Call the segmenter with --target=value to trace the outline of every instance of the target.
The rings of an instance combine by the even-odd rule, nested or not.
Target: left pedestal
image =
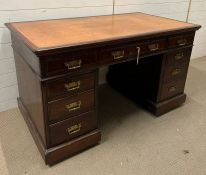
[[[15,50],[16,46],[14,46],[14,52],[18,84],[19,92],[18,105],[39,150],[46,164],[52,165],[99,143],[101,139],[101,133],[98,128],[97,111],[97,89],[96,85],[98,80],[98,75],[97,70],[89,70],[82,72],[75,71],[77,72],[57,76],[53,76],[46,78],[41,78],[35,71],[27,60],[26,53],[23,57],[19,52]]]

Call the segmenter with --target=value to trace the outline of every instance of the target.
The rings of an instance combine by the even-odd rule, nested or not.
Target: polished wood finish
[[[176,51],[173,51],[167,55],[166,64],[166,66],[176,66],[181,65],[187,63],[191,54],[192,48],[186,48],[188,47],[184,48],[176,49]]]
[[[42,76],[50,76],[73,72],[82,70],[83,69],[90,69],[97,65],[97,60],[96,55],[94,51],[90,53],[87,52],[89,51],[81,51],[83,52],[78,51],[77,52],[73,52],[58,54],[51,55],[43,57],[42,58],[42,62],[44,67],[42,69]]]
[[[163,77],[164,80],[162,81],[166,82],[175,81],[173,80],[179,79],[186,76],[187,72],[188,64],[189,64],[189,60],[186,61],[188,62],[184,64],[186,65],[178,65],[177,67],[177,65],[169,67],[167,67],[164,71],[164,79]]]
[[[46,148],[42,141],[34,124],[31,120],[31,118],[29,112],[27,111],[20,98],[18,98],[18,106],[24,118],[25,122],[26,122],[34,140],[46,164],[51,165],[53,165],[63,160],[80,152],[97,144],[98,144],[101,138],[101,133],[98,129],[94,130],[93,131],[76,138],[62,144],[60,144],[51,148]]]
[[[79,136],[84,135],[84,134],[94,130],[97,129],[98,125],[97,124],[97,118],[94,112],[90,112],[76,116],[60,122],[53,124],[49,126],[51,141],[51,146],[57,145],[64,142],[72,139]]]
[[[167,43],[166,39],[157,39],[151,40],[151,39],[147,41],[142,42],[136,47],[140,47],[140,56],[142,56],[152,54],[156,52],[161,52],[159,51],[166,50],[167,48]]]
[[[51,99],[52,98],[54,98],[60,95],[64,95],[64,96],[68,95],[72,95],[78,92],[81,92],[86,91],[92,89],[94,89],[95,85],[94,80],[95,80],[95,76],[93,73],[89,73],[87,74],[78,76],[70,77],[66,77],[55,79],[56,80],[49,81],[46,83],[47,89],[47,97]]]
[[[159,39],[157,40],[155,39],[151,40],[153,41],[149,40],[138,42],[133,42],[135,43],[125,45],[121,44],[113,46],[109,46],[101,51],[99,61],[100,65],[106,65],[118,63],[123,61],[127,61],[136,58],[138,55],[138,47],[140,50],[140,56],[143,56],[153,54],[156,52],[159,52],[164,50],[165,48],[166,50],[166,40],[164,39]]]
[[[79,93],[75,95],[67,97],[67,98],[55,100],[48,103],[48,111],[49,121],[55,121],[60,120],[77,115],[81,113],[86,112],[93,109],[95,104],[95,97],[94,92],[95,91],[91,90],[90,91],[82,93]]]
[[[43,159],[45,160],[46,149],[46,145],[43,142],[39,134],[39,130],[38,132],[36,125],[35,127],[35,123],[31,120],[31,116],[29,112],[26,108],[26,107],[23,103],[20,97],[18,97],[17,100],[18,103],[18,107],[27,125],[34,140],[40,153],[41,153]]]
[[[52,165],[57,163],[69,157],[81,152],[82,151],[95,145],[98,144],[101,138],[101,133],[98,129],[83,135],[77,138],[65,143],[52,148],[47,150],[45,160],[47,164]]]
[[[41,91],[41,83],[38,78],[27,65],[23,58],[15,51],[14,51],[16,70],[18,73],[17,82],[18,80],[19,91],[19,95],[28,112],[30,116],[30,120],[33,122],[40,139],[41,139],[43,144],[46,145],[47,141],[45,129],[45,121],[44,117],[43,100],[41,97],[42,92]]]
[[[168,99],[157,103],[154,103],[154,101],[148,100],[142,101],[138,103],[142,105],[146,108],[156,116],[160,116],[180,106],[184,103],[186,99],[186,95],[183,93],[181,93]]]
[[[182,35],[179,35],[172,37],[169,38],[169,47],[173,48],[174,47],[178,47],[185,46],[193,44],[194,38],[195,33],[193,33],[195,32],[186,34]]]
[[[177,81],[172,81],[168,83],[164,83],[162,86],[162,88],[160,96],[160,101],[166,99],[167,99],[176,95],[183,93],[185,84],[185,77],[184,79],[183,77],[184,80],[180,79],[176,80]]]
[[[12,23],[6,24],[11,31],[12,43],[15,58],[19,91],[18,105],[42,156],[47,164],[52,165],[62,160],[94,145],[99,143],[102,134],[98,128],[98,110],[98,68],[102,66],[109,66],[109,71],[107,77],[109,84],[117,90],[129,98],[145,107],[157,116],[161,115],[181,105],[185,101],[186,97],[184,93],[184,89],[190,57],[195,33],[201,26],[140,13],[129,14],[71,19],[66,19]]]

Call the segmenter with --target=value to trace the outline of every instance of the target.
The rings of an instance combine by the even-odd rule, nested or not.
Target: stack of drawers
[[[192,47],[188,47],[190,48],[178,49],[177,51],[170,53],[167,56],[166,54],[165,64],[163,72],[163,78],[162,89],[159,100],[160,101],[164,100],[184,92],[184,88],[189,64]]]
[[[163,61],[162,73],[163,75],[161,91],[160,92],[158,101],[162,101],[164,100],[172,97],[179,94],[184,93],[184,90],[187,73],[190,60],[190,59],[194,37],[194,33],[190,33],[188,34],[172,37],[171,36],[168,40],[168,48],[172,50],[166,54],[165,53],[165,58]]]
[[[54,146],[62,143],[69,140],[87,133],[97,128],[97,119],[95,110],[95,101],[96,103],[95,94],[95,85],[96,73],[92,71],[91,73],[63,78],[53,80],[46,83],[48,105],[47,110],[48,108],[49,131],[50,135],[50,146]]]
[[[80,53],[82,54],[70,52],[72,53],[63,53],[55,55],[46,56],[43,60],[44,69],[42,71],[43,76],[48,77],[44,83],[45,91],[45,97],[47,120],[48,125],[47,127],[49,138],[47,138],[47,143],[48,147],[53,147],[64,143],[98,129],[97,112],[96,103],[97,105],[96,96],[98,76],[98,73],[96,69],[86,69],[94,66],[96,59],[96,54]]]

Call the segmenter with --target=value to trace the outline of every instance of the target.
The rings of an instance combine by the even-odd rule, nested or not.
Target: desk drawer
[[[97,61],[96,54],[94,53],[82,53],[84,54],[78,53],[63,53],[65,54],[50,55],[49,57],[47,56],[45,64],[46,64],[46,76],[50,76],[54,75],[65,74],[65,73],[77,71],[94,67],[96,65]]]
[[[165,39],[159,39],[161,40],[156,40],[143,43],[140,43],[139,46],[141,50],[140,51],[140,55],[145,55],[149,54],[148,55],[156,52],[161,51],[165,49],[166,49],[167,46],[166,41]],[[138,44],[137,45],[138,47]]]
[[[187,72],[188,68],[188,66],[189,62],[186,64],[178,65],[165,67],[164,80],[164,82],[169,82],[177,79],[180,78],[186,77]]]
[[[60,95],[65,95],[63,94],[71,95],[78,92],[85,91],[90,89],[94,89],[95,81],[95,75],[94,73],[90,73],[84,75],[72,77],[58,79],[58,80],[51,81],[46,84],[47,90],[47,97],[54,97]]]
[[[62,119],[71,117],[75,115],[79,115],[81,113],[86,112],[93,109],[94,107],[95,96],[93,90],[90,90],[90,91],[82,93],[77,93],[76,95],[70,96],[66,98],[58,100],[53,101],[48,103],[48,113],[49,119],[50,121],[54,121]]]
[[[116,46],[112,48],[103,49],[100,53],[100,57],[99,61],[101,65],[108,64],[116,63],[117,62],[121,62],[130,58],[135,58],[137,57],[138,51],[136,45],[124,45],[122,46]]]
[[[189,34],[174,36],[175,37],[170,37],[168,42],[169,44],[169,46],[170,48],[175,47],[179,47],[188,45],[192,45],[194,40],[194,33],[189,33]]]
[[[171,53],[167,55],[166,62],[166,66],[177,65],[188,64],[188,63],[190,59],[192,48],[187,48],[185,49],[181,49],[174,52],[171,52]]]
[[[49,126],[50,136],[50,140],[51,146],[53,146],[64,142],[69,140],[87,133],[97,128],[97,117],[95,116],[95,112],[90,112],[74,117],[68,119],[51,125]]]
[[[117,62],[125,61],[128,59],[137,58],[138,54],[138,49],[140,49],[140,56],[143,55],[147,55],[164,50],[167,46],[166,43],[166,39],[161,39],[159,40],[150,41],[144,42],[140,42],[135,44],[119,46],[120,47],[115,46],[115,47],[102,50],[100,54],[100,64],[109,64]]]
[[[162,85],[162,89],[160,97],[160,100],[164,100],[176,95],[177,95],[184,92],[185,80],[185,78],[183,78],[172,82],[166,83]]]

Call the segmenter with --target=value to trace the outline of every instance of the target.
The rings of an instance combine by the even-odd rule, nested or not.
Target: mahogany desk
[[[191,24],[141,13],[69,19],[67,19],[12,23],[5,24],[10,29],[11,34],[16,66],[19,91],[18,105],[21,112],[46,163],[51,165],[94,145],[100,142],[101,133],[98,127],[97,107],[98,83],[98,68],[104,66],[110,66],[107,78],[110,85],[136,102],[141,104],[157,116],[163,114],[185,102],[186,96],[184,93],[184,89],[195,33],[200,27],[199,25]]]

